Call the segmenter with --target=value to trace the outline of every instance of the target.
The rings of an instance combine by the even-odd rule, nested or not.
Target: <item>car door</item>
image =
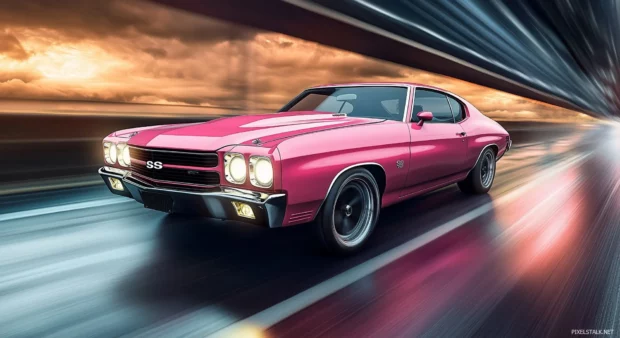
[[[411,158],[409,171],[407,177],[407,190],[422,185],[438,185],[453,178],[455,174],[461,173],[465,170],[464,165],[466,160],[467,148],[466,135],[460,124],[456,123],[448,98],[444,93],[423,88],[416,88],[410,124],[410,133],[411,137],[410,150]],[[433,121],[427,121],[420,125],[417,115],[421,111],[433,112]]]

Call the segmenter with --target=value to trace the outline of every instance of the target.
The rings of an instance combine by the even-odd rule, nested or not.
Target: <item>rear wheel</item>
[[[359,250],[367,240],[373,230],[379,215],[380,199],[377,182],[368,170],[361,168],[357,168],[345,173],[338,178],[328,195],[322,208],[316,220],[316,224],[319,240],[328,251],[341,254],[347,254]]]
[[[472,194],[483,194],[489,191],[493,183],[495,175],[496,161],[495,152],[491,149],[487,148],[482,154],[475,167],[471,170],[466,179],[458,183],[460,190],[465,193]]]

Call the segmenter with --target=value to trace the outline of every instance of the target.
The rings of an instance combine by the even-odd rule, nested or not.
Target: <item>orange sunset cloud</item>
[[[0,99],[68,100],[229,108],[252,111],[275,110],[305,87],[323,83],[358,81],[410,81],[434,85],[454,92],[469,100],[487,115],[499,119],[589,120],[585,115],[454,79],[369,58],[276,33],[260,31],[174,10],[147,2],[131,1],[63,1],[0,2]],[[201,111],[189,109],[184,114]]]

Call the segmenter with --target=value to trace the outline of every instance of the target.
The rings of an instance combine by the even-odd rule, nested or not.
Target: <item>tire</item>
[[[469,173],[465,180],[458,182],[458,186],[463,193],[472,194],[484,194],[488,192],[492,186],[495,177],[496,161],[495,152],[491,149],[487,148],[481,155],[475,167]]]
[[[355,168],[341,175],[335,182],[327,196],[325,201],[316,218],[314,226],[320,243],[328,252],[336,254],[350,254],[359,250],[366,242],[374,229],[379,216],[380,206],[380,195],[378,185],[374,177],[368,170],[361,168]]]

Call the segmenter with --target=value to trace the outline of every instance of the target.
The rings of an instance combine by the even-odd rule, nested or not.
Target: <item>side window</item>
[[[453,114],[455,122],[459,122],[463,120],[465,117],[465,113],[463,107],[463,106],[460,102],[453,98],[448,96],[448,100],[450,104]]]
[[[397,115],[401,114],[402,110],[399,99],[391,99],[389,100],[385,100],[381,101],[381,104],[383,108],[388,113],[392,115]]]
[[[412,117],[412,121],[417,122],[418,120],[417,115],[419,112],[426,111],[433,113],[433,118],[432,123],[454,123],[454,119],[446,95],[433,91],[418,88],[415,92],[415,97]]]

